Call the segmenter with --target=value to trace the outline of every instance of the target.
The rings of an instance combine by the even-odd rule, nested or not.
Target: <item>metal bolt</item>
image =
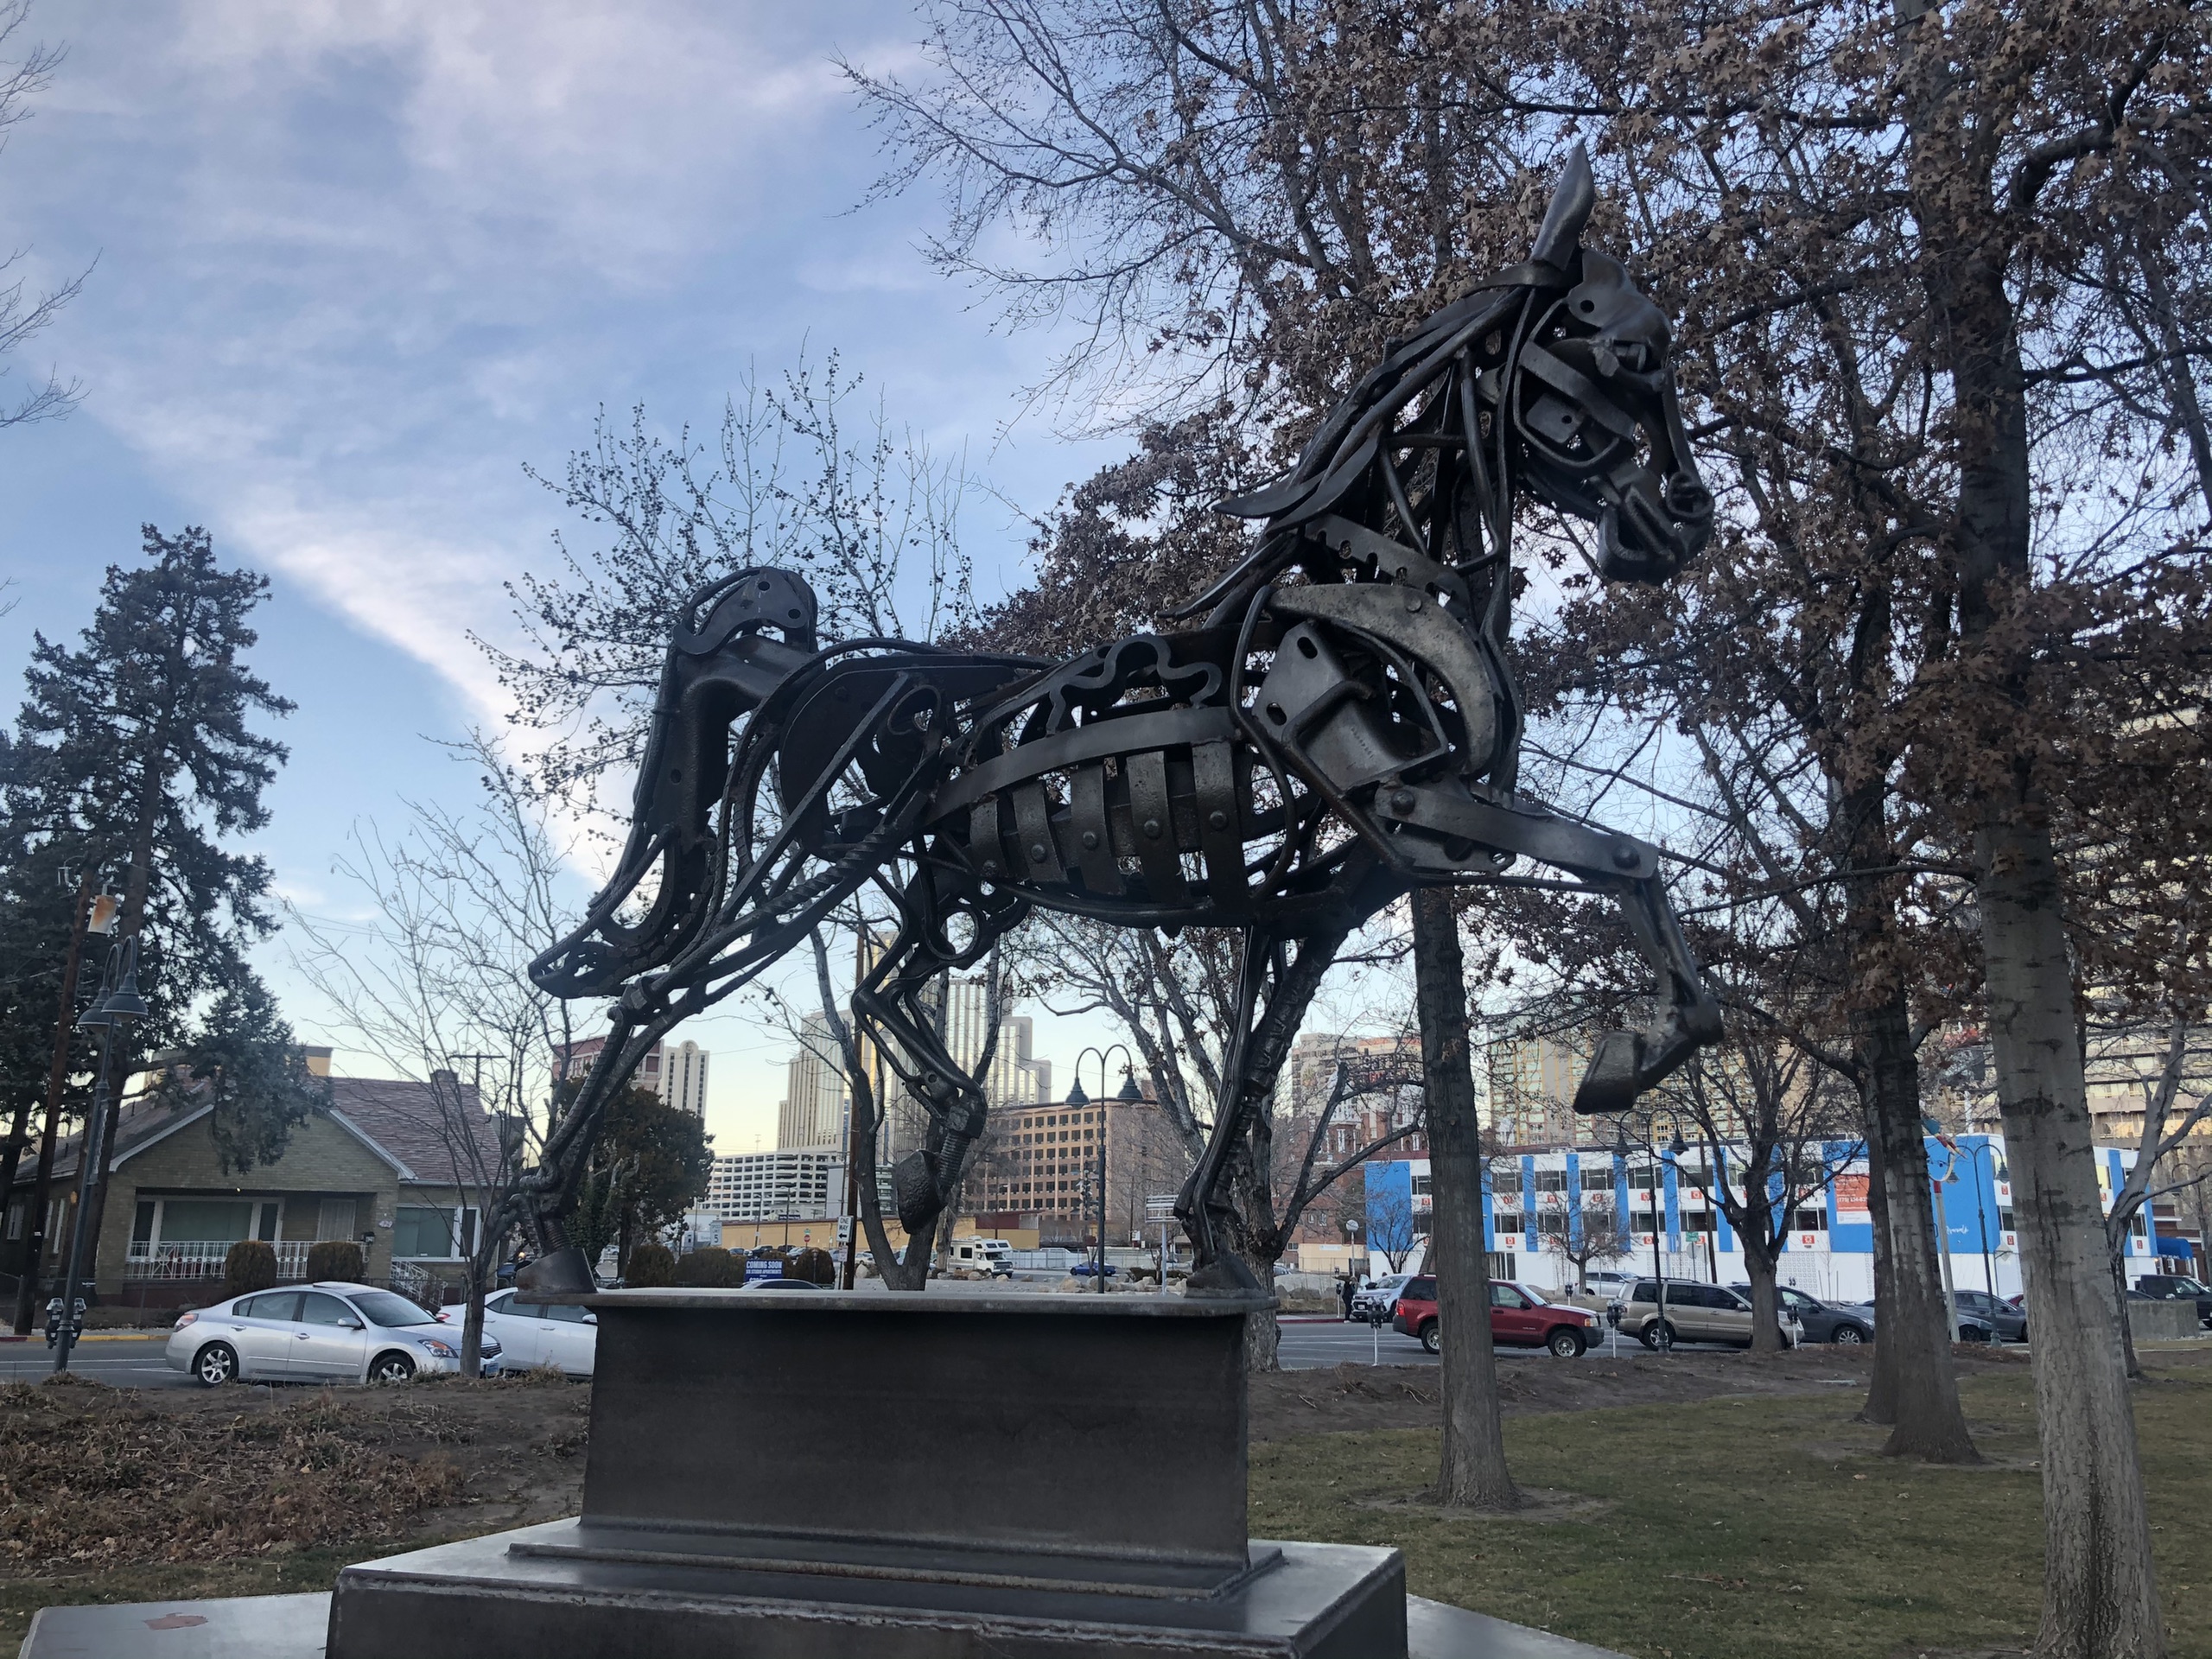
[[[1210,813],[1208,821],[1211,828],[1217,831],[1227,830],[1229,820],[1227,813],[1224,810],[1217,810]]]
[[[1032,843],[1029,850],[1033,861],[1044,862],[1047,857],[1047,849],[1042,842]]]
[[[1394,791],[1389,798],[1389,808],[1394,812],[1402,815],[1410,813],[1415,806],[1415,798],[1410,790],[1400,789]]]
[[[1408,613],[1418,613],[1422,607],[1422,599],[1418,590],[1408,592],[1405,600],[1405,608]]]
[[[1081,836],[1081,842],[1085,850],[1095,850],[1100,846],[1100,839],[1096,830],[1084,830]]]
[[[1142,825],[1142,832],[1148,838],[1159,838],[1162,830],[1162,827],[1158,818],[1147,818]]]
[[[987,874],[996,874],[999,871],[1000,867],[998,861],[992,859],[985,859],[983,865],[983,868]]]
[[[1637,847],[1631,843],[1623,842],[1617,844],[1613,850],[1613,860],[1617,866],[1624,870],[1636,868],[1641,861],[1641,855]]]

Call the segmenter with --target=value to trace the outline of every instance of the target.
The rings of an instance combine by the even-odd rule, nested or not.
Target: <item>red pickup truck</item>
[[[1491,1338],[1497,1344],[1546,1347],[1555,1357],[1570,1358],[1581,1356],[1592,1343],[1597,1325],[1596,1316],[1583,1309],[1548,1303],[1536,1292],[1510,1281],[1491,1281]],[[1408,1282],[1397,1300],[1393,1328],[1419,1339],[1428,1352],[1439,1351],[1440,1329],[1436,1281],[1432,1275],[1421,1275]]]

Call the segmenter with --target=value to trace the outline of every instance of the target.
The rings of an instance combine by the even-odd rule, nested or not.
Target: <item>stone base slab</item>
[[[180,1602],[49,1607],[36,1614],[20,1659],[324,1659],[332,1598],[327,1593]],[[1409,1659],[1622,1659],[1619,1655],[1416,1597],[1407,1599]],[[537,1659],[582,1659],[592,1651],[563,1641],[543,1650]]]

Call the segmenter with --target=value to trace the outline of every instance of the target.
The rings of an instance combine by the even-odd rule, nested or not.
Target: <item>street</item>
[[[148,1389],[191,1386],[185,1373],[171,1370],[164,1362],[166,1332],[141,1339],[99,1340],[81,1344],[72,1351],[71,1370],[110,1385]],[[0,1344],[0,1382],[39,1382],[52,1373],[54,1355],[41,1338],[29,1342]]]

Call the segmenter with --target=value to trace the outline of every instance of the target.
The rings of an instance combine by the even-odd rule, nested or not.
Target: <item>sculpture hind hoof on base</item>
[[[570,1246],[556,1249],[518,1269],[515,1281],[518,1290],[537,1296],[594,1294],[599,1287],[595,1275],[582,1249]]]
[[[1218,1296],[1247,1295],[1255,1293],[1267,1294],[1250,1268],[1239,1255],[1224,1254],[1195,1268],[1186,1281],[1185,1294],[1194,1296]]]

